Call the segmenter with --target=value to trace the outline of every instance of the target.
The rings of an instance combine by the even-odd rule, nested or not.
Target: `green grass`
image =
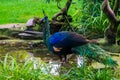
[[[84,66],[80,68],[78,68],[74,67],[74,68],[70,70],[71,71],[64,76],[69,80],[119,80],[120,78],[118,74],[119,74],[120,69],[118,69],[118,71],[116,71],[113,70],[109,68],[97,69],[92,68],[94,67],[88,66],[90,67]]]
[[[35,16],[42,18],[43,18],[42,8],[44,9],[46,13],[49,17],[50,18],[56,13],[60,10],[57,7],[57,3],[55,1],[49,2],[51,3],[46,3],[46,0],[0,0],[0,24],[11,23],[24,23],[29,19],[34,17]],[[69,14],[73,14],[76,10],[75,11],[76,6],[78,6],[80,2],[80,0],[78,4],[78,2],[76,3],[71,5],[72,8],[69,9]],[[63,7],[66,1],[67,0],[65,0],[60,4],[62,4],[61,6]],[[78,0],[74,0],[76,1]]]
[[[15,58],[8,55],[7,55],[2,59],[4,60],[0,60],[0,79],[3,80],[118,80],[120,79],[120,75],[119,73],[120,69],[117,69],[116,71],[109,68],[99,69],[93,69],[95,68],[88,66],[90,67],[84,66],[80,68],[76,68],[78,67],[74,66],[68,69],[66,68],[61,68],[65,70],[61,75],[56,75],[58,76],[53,75],[48,72],[46,75],[41,68],[42,67],[46,68],[47,65],[46,64],[42,62],[40,63],[38,68],[36,69],[34,69],[34,65],[33,67],[34,62],[30,60],[27,60],[23,63],[21,63],[17,62]]]
[[[42,7],[43,9],[45,8],[46,14],[50,8],[51,7],[46,8],[46,7],[50,5],[44,2],[46,1],[40,0],[35,0],[37,1],[31,0],[10,0],[12,1],[8,0],[1,0],[0,3],[1,7],[0,5],[0,11],[1,9],[0,14],[0,19],[1,17],[0,22],[0,24],[5,23],[14,23],[19,22],[23,23],[24,22],[30,18],[35,17],[33,16],[43,17],[42,11]],[[51,15],[55,13],[53,11],[52,10],[51,13],[48,15],[53,16]],[[51,8],[56,6],[55,2],[54,4],[52,4]]]
[[[36,69],[33,68],[33,61],[29,60],[24,63],[21,63],[21,64],[16,61],[16,59],[10,56],[6,55],[3,61],[0,61],[0,79],[3,80],[49,80],[47,79],[52,80],[63,80],[59,78],[61,77],[55,76],[50,75],[52,74],[44,74],[41,70],[40,68]],[[40,65],[39,67],[41,67]]]

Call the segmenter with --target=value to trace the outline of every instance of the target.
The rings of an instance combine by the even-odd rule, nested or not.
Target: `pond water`
[[[37,65],[38,63],[37,62],[41,61],[49,64],[49,67],[47,67],[51,70],[50,72],[55,75],[58,75],[59,73],[59,71],[61,67],[62,66],[72,67],[70,66],[74,64],[71,64],[71,63],[78,64],[78,67],[80,67],[82,63],[83,62],[80,62],[81,57],[80,59],[79,57],[77,58],[76,59],[76,55],[70,55],[69,57],[70,63],[67,64],[62,64],[59,59],[58,56],[54,55],[55,54],[50,53],[43,43],[41,41],[25,40],[0,40],[0,59],[4,59],[4,56],[7,54],[15,58],[17,58],[15,59],[19,62],[24,62],[28,59],[32,58],[34,62],[34,68],[35,70],[38,66]],[[44,67],[42,68],[45,73],[47,73]],[[35,46],[31,46],[32,44],[36,44]],[[78,61],[78,62],[75,61],[79,60]],[[78,63],[79,61],[80,63]]]
[[[3,59],[3,55],[4,57],[7,53],[8,54],[16,58],[18,60],[16,61],[23,62],[27,59],[31,58],[32,56],[33,60],[39,60],[41,61],[49,64],[49,65],[48,69],[49,67],[51,71],[50,72],[55,75],[59,75],[59,71],[61,67],[62,66],[66,67],[67,66],[69,68],[74,65],[78,66],[76,67],[81,67],[81,65],[82,65],[84,61],[83,62],[83,57],[79,57],[73,54],[74,55],[71,55],[67,56],[69,57],[69,63],[65,64],[61,64],[59,60],[58,56],[54,55],[48,51],[44,44],[41,41],[37,40],[39,41],[27,40],[0,40],[0,57],[1,57],[0,59]],[[99,68],[104,67],[104,66],[98,63],[94,63],[92,64],[95,68]],[[118,61],[118,64],[120,64],[120,55],[118,56],[114,56],[113,58]],[[38,67],[36,62],[35,61],[34,68],[37,68]],[[45,73],[47,73],[45,69],[43,68],[45,67],[42,68]],[[34,46],[30,46],[34,43],[37,45]]]
[[[44,44],[40,44],[40,45],[35,47],[31,47],[31,46],[34,42],[30,40],[1,40],[0,43],[0,55],[3,56],[7,54],[9,54],[13,56],[17,56],[15,57],[20,56],[18,57],[22,56],[20,57],[25,57],[29,55],[30,56],[32,56],[28,53],[32,53],[34,57],[38,57],[42,59],[46,62],[49,58],[53,56],[53,55],[49,53],[49,51],[45,48]]]

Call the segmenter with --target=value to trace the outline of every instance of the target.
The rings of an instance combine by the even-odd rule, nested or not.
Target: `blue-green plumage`
[[[62,32],[58,32],[49,37],[49,41],[51,45],[52,44],[54,46],[60,48],[58,47],[66,48],[70,48],[83,45],[89,42],[88,41],[88,40],[81,35],[74,32],[66,31],[60,31]]]
[[[73,47],[72,49],[76,52],[75,53],[80,55],[81,56],[85,56],[85,57],[93,59],[95,61],[102,63],[106,65],[112,66],[116,66],[117,65],[116,61],[113,60],[110,55],[107,54],[107,52],[98,46],[94,44],[90,43],[86,44],[82,46]]]
[[[73,53],[74,52],[76,54],[87,57],[87,58],[91,58],[96,61],[104,64],[107,65],[113,66],[117,65],[116,61],[115,61],[107,54],[105,53],[107,52],[98,46],[90,42],[93,42],[85,38],[81,35],[77,33],[73,32],[65,31],[58,32],[52,35],[50,35],[50,27],[48,22],[48,18],[46,17],[45,16],[45,20],[44,35],[44,41],[47,47],[52,53],[57,54],[60,58],[62,61],[62,56],[61,58],[62,54],[65,58],[66,60],[66,55],[69,54]],[[57,48],[61,48],[61,50],[57,52],[54,51],[53,46]]]

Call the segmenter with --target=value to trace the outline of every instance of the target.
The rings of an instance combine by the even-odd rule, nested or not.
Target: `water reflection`
[[[77,56],[77,67],[79,68],[83,65],[84,61],[84,58],[78,55]]]
[[[19,59],[19,62],[22,62],[22,60],[25,61],[31,58],[31,59],[34,63],[34,69],[36,69],[40,68],[43,72],[43,73],[47,74],[49,73],[54,75],[58,75],[60,74],[62,70],[62,66],[64,66],[59,60],[57,56],[50,53],[49,52],[45,46],[44,45],[40,45],[36,47],[33,47],[31,50],[30,45],[30,41],[27,41],[23,43],[24,42],[20,42],[16,41],[18,42],[14,44],[15,43],[9,42],[4,42],[6,43],[2,42],[0,45],[0,55],[1,57],[5,55],[6,53],[10,53],[8,54],[12,55],[17,58],[18,61]],[[72,57],[74,57],[69,59],[70,66],[68,63],[68,65],[66,64],[64,65],[67,65],[67,68],[69,67],[73,67],[72,66],[71,64],[75,64],[75,67],[76,65],[79,69],[83,64],[84,62],[84,58],[80,56],[73,55]],[[45,64],[47,65],[40,66],[41,62],[47,63]],[[118,58],[114,58],[117,59],[120,64],[120,57],[119,59],[120,55]],[[96,62],[95,65],[93,64],[95,66],[100,67],[100,65],[96,65]]]

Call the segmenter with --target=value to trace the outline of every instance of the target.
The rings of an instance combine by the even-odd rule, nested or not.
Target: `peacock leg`
[[[67,55],[65,54],[66,55],[62,55],[64,56],[63,61],[64,62],[66,62],[64,63],[68,62]]]
[[[61,62],[66,62],[64,63],[68,62],[67,55],[66,54],[64,55],[58,55],[60,59]]]
[[[60,55],[58,55],[60,59],[61,63],[62,61],[62,56]]]

